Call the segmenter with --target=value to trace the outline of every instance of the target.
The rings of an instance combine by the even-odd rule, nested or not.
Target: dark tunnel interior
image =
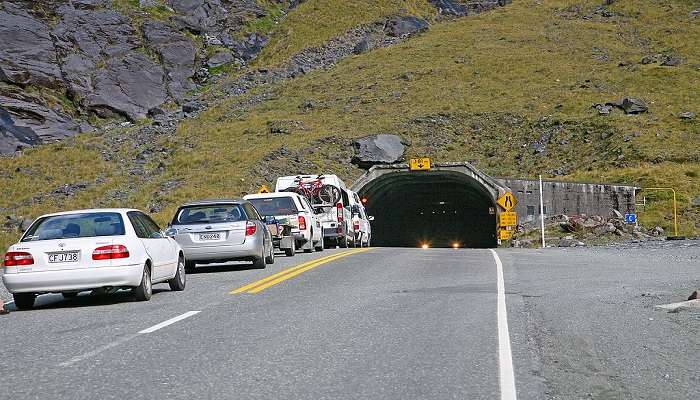
[[[467,175],[450,171],[406,172],[402,171],[383,175],[365,185],[358,193],[365,199],[367,214],[374,217],[372,224],[372,241],[374,246],[408,247],[418,247],[425,244],[431,247],[452,247],[489,248],[497,246],[497,232],[494,200],[485,187]]]

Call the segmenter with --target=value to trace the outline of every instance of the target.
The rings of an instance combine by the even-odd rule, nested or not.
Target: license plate
[[[49,253],[49,263],[59,263],[78,262],[78,252],[76,251],[74,252]]]
[[[199,240],[202,241],[212,241],[221,240],[221,233],[209,233],[205,234],[200,234],[199,236]]]

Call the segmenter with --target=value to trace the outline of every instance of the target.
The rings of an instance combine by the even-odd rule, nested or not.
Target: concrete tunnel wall
[[[366,204],[367,214],[376,217],[372,224],[372,240],[375,245],[415,247],[425,243],[435,247],[449,247],[456,243],[461,247],[475,247],[484,248],[497,246],[497,212],[496,199],[508,190],[497,182],[470,165],[458,163],[434,165],[430,171],[410,171],[407,165],[374,166],[351,187],[368,200]]]

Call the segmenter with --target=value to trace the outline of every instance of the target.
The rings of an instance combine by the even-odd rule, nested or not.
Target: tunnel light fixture
[[[425,243],[424,242],[421,246],[422,249],[428,249],[430,247],[429,244]]]
[[[455,241],[452,245],[453,248],[455,249],[459,249],[460,247],[460,243],[456,242]]]
[[[440,205],[444,205],[447,203],[444,201],[440,201],[439,203]]]

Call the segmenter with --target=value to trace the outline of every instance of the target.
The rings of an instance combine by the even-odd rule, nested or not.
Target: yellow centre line
[[[230,294],[236,294],[243,293],[256,294],[268,288],[278,284],[319,266],[333,261],[342,258],[355,254],[372,250],[367,248],[365,249],[360,249],[347,251],[307,262],[274,274],[237,289],[230,292]]]

